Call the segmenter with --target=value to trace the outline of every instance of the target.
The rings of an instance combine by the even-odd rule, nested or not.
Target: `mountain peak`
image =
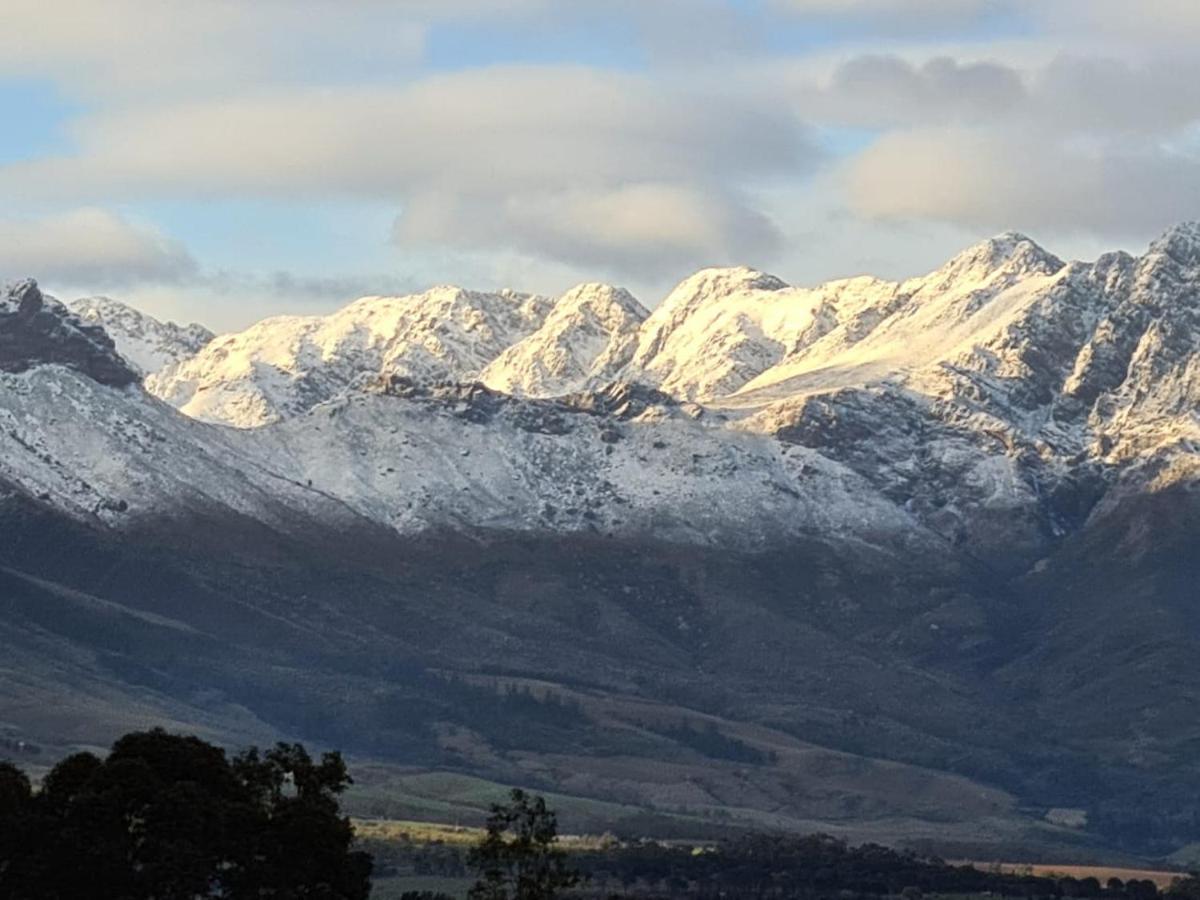
[[[704,293],[710,295],[723,295],[739,290],[752,290],[775,291],[787,288],[788,284],[776,276],[745,266],[736,267],[714,267],[702,269],[683,281],[672,291],[668,301],[675,295]]]
[[[526,396],[541,397],[557,396],[582,390],[592,383],[609,380],[628,363],[636,345],[638,330],[649,313],[627,290],[607,284],[592,282],[576,286],[560,297],[538,330],[505,350],[483,371],[482,380],[492,388]]]
[[[0,371],[22,372],[40,365],[54,364],[63,365],[81,372],[99,383],[112,386],[125,386],[138,380],[139,375],[118,353],[111,338],[102,327],[85,323],[60,302],[43,294],[34,279],[25,279],[8,285],[0,291]]]
[[[1053,274],[1064,266],[1063,261],[1047,251],[1026,235],[1015,231],[1006,231],[971,246],[959,253],[938,270],[939,274],[959,279],[971,276],[986,277],[1002,270],[1016,274]]]
[[[1188,221],[1172,226],[1150,244],[1147,255],[1166,255],[1185,265],[1192,266],[1200,264],[1200,221]]]

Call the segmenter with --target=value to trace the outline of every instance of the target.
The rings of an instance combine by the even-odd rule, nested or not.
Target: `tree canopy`
[[[48,774],[37,792],[17,768],[0,763],[0,896],[17,900],[65,900],[88,896],[141,900],[189,900],[200,897],[357,900],[369,896],[370,856],[351,849],[353,834],[349,820],[340,814],[338,797],[351,782],[341,755],[328,752],[315,762],[300,744],[280,744],[264,753],[253,747],[230,760],[222,749],[195,737],[176,736],[159,729],[129,734],[117,741],[105,759],[83,752],[64,758]]]
[[[530,795],[519,789],[512,789],[509,804],[493,804],[487,822],[485,835],[469,856],[469,861],[477,870],[479,878],[470,892],[470,900],[550,900],[579,882],[579,875],[568,866],[565,855],[557,846],[557,822],[555,814],[547,808],[544,798]]]

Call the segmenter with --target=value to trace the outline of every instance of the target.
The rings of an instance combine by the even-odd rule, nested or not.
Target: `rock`
[[[139,381],[139,375],[118,353],[112,340],[102,327],[86,324],[59,302],[42,294],[34,280],[29,279],[6,286],[0,296],[0,371],[22,372],[39,365],[56,364],[72,368],[105,385],[120,387]]]

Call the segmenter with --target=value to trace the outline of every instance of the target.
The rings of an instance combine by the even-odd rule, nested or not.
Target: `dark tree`
[[[1184,900],[1200,900],[1200,874],[1193,873],[1188,876],[1175,879],[1166,892],[1168,897]]]
[[[492,804],[484,838],[469,854],[469,863],[478,871],[478,880],[470,891],[471,900],[551,900],[561,891],[578,884],[580,875],[568,866],[565,855],[557,846],[557,823],[555,814],[548,809],[542,796],[531,797],[519,789],[513,789],[509,804]]]
[[[7,896],[2,889],[7,883],[28,879],[32,874],[29,869],[29,855],[33,849],[32,836],[29,826],[33,813],[33,796],[30,782],[25,774],[9,763],[0,762],[0,896]]]
[[[163,900],[222,897],[320,898],[324,900],[361,900],[369,895],[370,856],[351,850],[353,836],[349,821],[340,815],[337,796],[351,782],[339,754],[327,754],[315,764],[300,745],[280,745],[262,755],[251,749],[230,763],[223,750],[194,737],[183,737],[156,730],[121,737],[105,760],[79,753],[60,762],[45,778],[40,793],[21,789],[21,780],[0,767],[0,809],[11,809],[4,796],[18,797],[11,821],[0,822],[0,834],[17,834],[24,843],[19,848],[0,838],[0,897],[54,900],[87,896]]]

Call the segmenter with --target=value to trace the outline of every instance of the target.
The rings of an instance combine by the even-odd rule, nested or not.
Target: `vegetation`
[[[807,898],[811,900],[868,900],[885,897],[913,900],[937,896],[955,898],[988,896],[1056,900],[1060,898],[1100,898],[1104,900],[1200,900],[1200,892],[1193,893],[1200,881],[1180,878],[1164,895],[1150,879],[1077,877],[949,864],[939,859],[871,844],[855,846],[824,834],[808,836],[753,834],[703,847],[652,841],[572,840],[562,842],[570,865],[583,876],[587,886],[574,888],[573,895],[601,897],[624,896],[642,897]],[[371,842],[384,874],[393,875],[397,884],[425,877],[429,890],[451,891],[470,872],[473,856],[456,834],[456,840],[435,839],[431,844],[411,839]]]
[[[468,861],[478,872],[479,879],[469,892],[470,900],[549,900],[580,882],[579,874],[567,865],[565,853],[557,847],[557,823],[555,814],[547,808],[544,798],[530,796],[520,789],[513,789],[509,804],[494,804],[487,822],[485,835],[478,845],[469,852]]]
[[[684,724],[662,731],[665,736],[712,759],[724,760],[751,765],[762,765],[775,762],[774,754],[761,751],[742,741],[724,734],[718,730],[714,723],[710,722],[699,729],[689,724]]]
[[[543,798],[512,789],[506,802],[493,804],[483,830],[408,825],[400,832],[377,825],[356,836],[349,820],[341,815],[340,796],[352,781],[339,754],[329,752],[316,761],[299,744],[279,744],[263,753],[253,747],[233,757],[203,740],[155,731],[131,733],[117,741],[106,758],[79,752],[60,761],[36,788],[18,767],[0,761],[0,896],[8,900],[73,900],[84,897],[156,900],[271,898],[278,900],[365,900],[371,892],[372,850],[379,858],[387,896],[404,900],[445,900],[447,890],[477,900],[551,900],[560,896],[611,897],[805,898],[809,900],[991,896],[1051,900],[1080,897],[1113,900],[1200,900],[1200,876],[1179,877],[1163,891],[1149,879],[1042,874],[1004,868],[982,869],[872,844],[855,847],[828,835],[750,834],[702,847],[609,837],[560,841],[556,816]],[[739,746],[696,729],[694,741],[730,757],[743,753]],[[531,702],[515,692],[517,706]]]
[[[326,753],[317,763],[299,744],[280,744],[262,754],[254,747],[229,760],[224,751],[195,737],[183,737],[156,730],[129,734],[116,742],[105,760],[84,752],[67,757],[50,771],[37,792],[18,768],[0,763],[0,896],[12,900],[77,900],[84,897],[169,900],[214,897],[343,900],[361,900],[370,894],[371,858],[352,848],[353,834],[349,820],[340,815],[338,796],[351,781],[339,753]]]

